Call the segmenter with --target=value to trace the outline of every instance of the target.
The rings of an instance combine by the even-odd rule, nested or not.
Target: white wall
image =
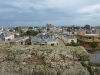
[[[9,39],[14,39],[14,35],[12,34],[13,35],[5,36],[4,40],[5,38],[5,41]]]
[[[68,39],[68,43],[71,43],[72,41],[72,40],[76,43],[77,43],[77,39]]]

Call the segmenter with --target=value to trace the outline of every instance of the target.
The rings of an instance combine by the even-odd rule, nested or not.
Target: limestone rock
[[[70,46],[66,47],[66,46],[61,47],[57,46],[59,47],[42,46],[12,46],[6,45],[8,46],[4,45],[6,46],[3,45],[0,45],[0,75],[90,75],[87,69],[82,66],[79,61],[79,59],[83,60],[87,60],[87,62],[89,58],[89,54],[82,48],[78,46],[79,47],[68,47]]]

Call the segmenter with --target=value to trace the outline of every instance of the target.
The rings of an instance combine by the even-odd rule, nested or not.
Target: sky
[[[0,27],[8,27],[25,26],[45,26],[47,24],[51,24],[55,26],[71,26],[69,25],[83,26],[87,24],[91,25],[92,26],[99,26],[100,24],[100,0],[0,0]]]

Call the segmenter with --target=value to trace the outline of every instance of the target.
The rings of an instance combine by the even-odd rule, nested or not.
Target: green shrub
[[[31,53],[31,55],[34,55],[34,53]]]
[[[87,65],[89,66],[86,67],[91,75],[93,75],[92,71],[91,66]]]
[[[66,45],[67,46],[71,46],[68,42]]]
[[[57,75],[61,75],[60,72],[57,72]]]
[[[86,67],[90,74],[93,75],[91,67],[91,63],[88,64],[88,65],[83,62],[81,62],[81,65],[84,67]]]
[[[87,65],[83,62],[81,62],[81,64],[83,67],[87,67]]]
[[[79,46],[78,43],[72,42],[71,43],[67,43],[66,46]]]

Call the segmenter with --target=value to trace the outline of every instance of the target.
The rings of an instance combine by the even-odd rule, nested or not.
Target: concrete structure
[[[62,35],[58,37],[63,41],[65,45],[69,43],[70,44],[72,42],[77,43],[77,39],[75,35],[62,34]]]
[[[31,42],[35,45],[44,45],[53,46],[57,46],[58,44],[58,38],[57,38],[53,36],[51,36],[47,34],[44,33],[37,36],[38,37],[33,37],[31,40]]]
[[[91,48],[90,45],[91,41],[92,43],[93,41],[98,43],[98,47],[96,48],[100,48],[100,34],[87,34],[84,32],[77,34],[77,38],[78,44],[86,48],[86,49]]]
[[[14,34],[9,34],[11,35],[6,35],[4,38],[5,42],[6,40],[10,40],[14,39]]]
[[[18,29],[19,32],[21,30],[25,32],[29,29],[27,26],[19,26]]]
[[[71,35],[67,36],[67,39],[68,43],[74,42],[77,43],[77,39],[74,35]]]
[[[8,34],[2,33],[1,32],[0,37],[1,39],[5,41],[14,39],[14,34],[6,33]]]
[[[29,42],[29,37],[21,37],[19,38],[15,38],[11,40],[2,41],[2,44],[6,44],[17,45],[27,45],[30,41]]]
[[[53,28],[55,27],[51,24],[46,24],[46,27],[49,28]]]

